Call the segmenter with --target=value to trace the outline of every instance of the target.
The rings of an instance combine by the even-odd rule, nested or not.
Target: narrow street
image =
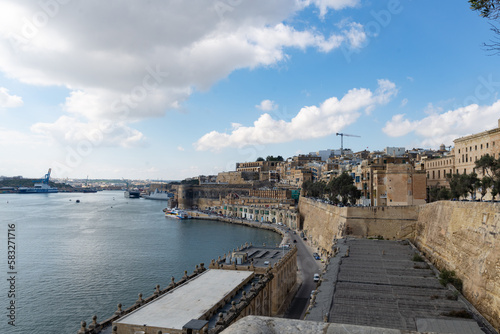
[[[320,273],[322,265],[319,260],[315,260],[312,255],[313,251],[311,249],[301,237],[297,234],[291,234],[292,239],[298,240],[297,243],[293,243],[297,246],[297,261],[299,273],[298,280],[302,283],[299,289],[291,303],[289,308],[283,317],[291,319],[303,319],[307,308],[312,291],[316,288],[316,284],[313,280],[314,273]]]

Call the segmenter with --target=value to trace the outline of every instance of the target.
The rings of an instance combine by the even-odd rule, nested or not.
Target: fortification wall
[[[312,244],[326,251],[330,251],[335,238],[340,238],[344,235],[345,227],[346,208],[341,208],[321,202],[310,199],[304,197],[300,197],[298,206],[300,223],[301,229],[305,231],[306,237],[311,239]]]
[[[415,228],[418,217],[418,206],[395,206],[393,207],[350,207],[346,208],[346,234],[365,238],[374,237],[381,237],[385,239],[412,239],[414,236]]]
[[[398,239],[413,238],[418,215],[418,206],[386,207],[344,207],[342,208],[307,198],[301,197],[299,201],[299,209],[302,228],[306,231],[306,236],[312,239],[313,245],[325,250],[330,250],[334,239],[338,239],[345,235],[367,238],[370,237],[382,237],[385,239]]]
[[[500,330],[500,204],[479,202],[460,202],[444,201],[418,206],[392,207],[362,207],[340,208],[310,199],[301,197],[299,203],[299,208],[301,224],[314,246],[327,251],[331,250],[333,240],[344,235],[359,237],[382,237],[386,239],[410,239],[439,270],[454,270],[463,283],[463,294],[496,329]]]
[[[416,228],[415,244],[424,254],[431,261],[440,269],[454,270],[459,278],[463,280],[463,294],[483,315],[496,329],[500,329],[500,204],[475,202],[456,202],[442,201],[421,206],[418,222]]]

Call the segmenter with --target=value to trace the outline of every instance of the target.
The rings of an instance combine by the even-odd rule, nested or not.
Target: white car
[[[315,275],[314,273],[314,282],[319,282],[320,278],[320,275],[316,273]]]

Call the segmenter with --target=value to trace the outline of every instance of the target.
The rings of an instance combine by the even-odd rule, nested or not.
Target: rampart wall
[[[385,239],[398,239],[413,238],[418,214],[418,206],[384,207],[339,207],[331,205],[311,199],[301,197],[299,202],[300,222],[302,227],[306,232],[306,237],[311,238],[313,244],[327,252],[332,248],[333,240],[340,238],[345,235],[349,235],[366,238],[373,237],[382,237]]]
[[[500,327],[500,204],[494,203],[472,202],[458,202],[442,201],[421,206],[414,241],[416,245],[433,264],[440,269],[454,270],[459,278],[463,280],[463,294],[498,331]]]
[[[301,197],[299,203],[300,223],[313,244],[325,252],[331,251],[334,239],[346,235],[358,237],[380,237],[386,239],[411,239],[419,249],[438,269],[454,270],[463,283],[463,294],[483,315],[496,329],[500,330],[500,203],[442,201],[419,206],[385,207],[355,207],[341,208]]]

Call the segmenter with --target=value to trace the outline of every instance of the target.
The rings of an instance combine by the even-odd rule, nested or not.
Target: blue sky
[[[500,86],[499,57],[490,55],[481,45],[493,38],[487,21],[470,10],[466,0],[421,1],[401,0],[366,1],[362,0],[253,0],[134,1],[56,0],[18,2],[6,0],[0,6],[0,175],[42,176],[50,166],[55,178],[94,178],[176,179],[233,170],[236,162],[253,161],[259,156],[280,155],[286,158],[301,153],[341,147],[337,132],[358,135],[362,138],[345,137],[344,146],[355,150],[381,150],[388,146],[438,148],[440,144],[452,145],[455,138],[496,127],[500,112],[499,92]]]

